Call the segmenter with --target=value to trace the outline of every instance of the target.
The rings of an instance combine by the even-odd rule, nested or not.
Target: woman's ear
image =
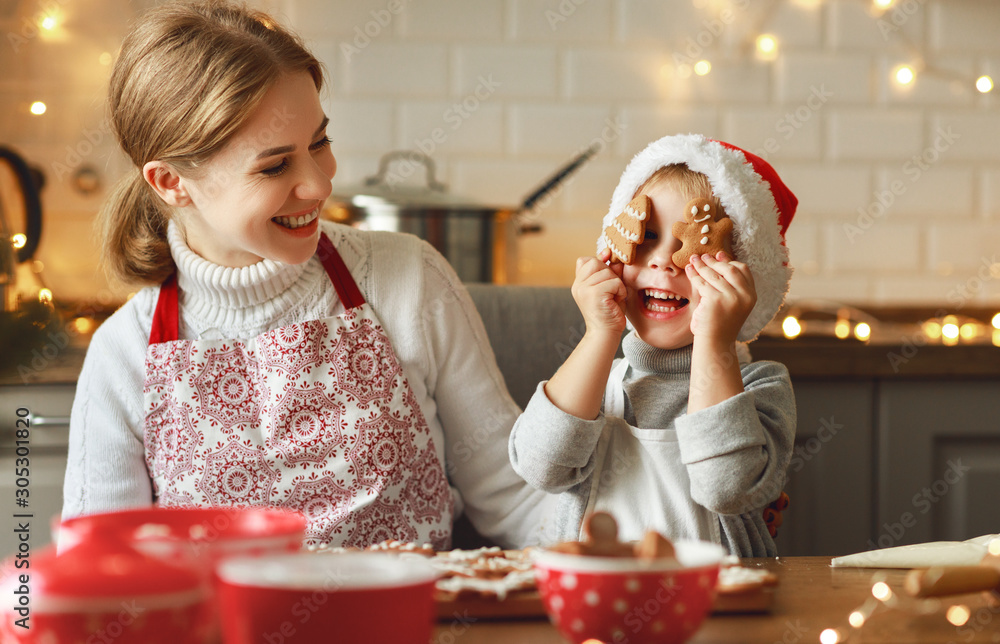
[[[176,207],[184,207],[191,204],[191,199],[183,183],[179,174],[174,167],[162,161],[155,160],[145,164],[142,169],[143,177],[161,199],[168,205]]]

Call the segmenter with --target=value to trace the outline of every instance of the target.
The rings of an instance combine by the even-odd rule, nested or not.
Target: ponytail
[[[166,161],[179,170],[191,172],[212,158],[253,115],[267,92],[283,73],[305,71],[311,75],[318,91],[322,86],[323,76],[321,63],[305,49],[300,39],[264,13],[226,0],[188,0],[163,3],[145,13],[125,38],[111,73],[108,95],[110,123],[118,143],[135,167],[117,186],[98,215],[105,267],[110,276],[128,283],[161,284],[175,269],[166,236],[170,210],[144,181],[139,169],[152,160]]]
[[[98,219],[98,227],[102,245],[102,257],[105,269],[111,278],[130,284],[157,285],[163,282],[175,269],[166,236],[168,219],[166,208],[153,193],[137,168],[133,170],[119,182],[101,210]]]

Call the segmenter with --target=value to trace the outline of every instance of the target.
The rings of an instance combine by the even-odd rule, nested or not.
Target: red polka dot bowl
[[[726,554],[723,548],[715,544],[695,541],[677,541],[675,545],[677,560],[652,561],[630,558],[584,556],[541,550],[534,562],[538,586],[548,617],[566,639],[574,643],[595,640],[617,644],[682,644],[696,632],[711,609],[721,560]]]

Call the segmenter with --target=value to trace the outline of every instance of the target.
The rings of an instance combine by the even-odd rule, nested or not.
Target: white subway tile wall
[[[1000,72],[1000,4],[992,0],[898,0],[885,12],[861,0],[255,0],[301,33],[331,74],[324,100],[339,166],[334,190],[346,191],[376,171],[380,155],[393,149],[422,150],[434,159],[440,179],[456,194],[489,204],[515,206],[564,161],[596,142],[601,152],[529,217],[544,230],[520,238],[517,283],[569,285],[576,256],[591,253],[614,187],[628,160],[651,140],[670,133],[700,132],[729,141],[770,159],[801,201],[787,239],[794,271],[791,298],[837,300],[859,305],[907,304],[957,307],[1000,303],[1000,97],[975,90],[976,77]],[[50,34],[33,26],[49,5],[23,0],[0,9],[0,29],[8,35],[0,50],[0,142],[13,146],[46,172],[46,234],[40,250],[44,276],[58,297],[85,299],[108,293],[98,271],[96,245],[80,245],[104,194],[125,168],[104,123],[103,97],[110,68],[100,55],[113,54],[129,20],[154,0],[57,3],[63,22]],[[71,189],[73,173],[88,165],[101,175],[101,190],[88,196]],[[755,54],[755,38],[772,34],[779,48],[770,59]],[[893,79],[900,64],[915,69],[916,82],[904,87]],[[27,109],[35,99],[47,102],[47,114],[33,117]],[[695,61],[711,63],[707,75],[692,73]]]

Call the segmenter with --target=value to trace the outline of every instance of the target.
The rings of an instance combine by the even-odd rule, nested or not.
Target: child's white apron
[[[692,500],[686,466],[682,463],[676,429],[642,429],[629,425],[624,419],[625,411],[623,381],[629,366],[627,359],[621,359],[612,370],[606,387],[604,412],[607,422],[598,443],[597,456],[586,513],[604,511],[611,513],[619,524],[619,539],[625,541],[641,539],[647,530],[654,529],[670,539],[695,539],[722,544],[718,515]]]
[[[328,544],[362,547],[390,539],[449,547],[453,501],[439,452],[386,333],[325,233],[316,249],[346,311],[339,316],[289,325],[246,340],[178,340],[178,290],[174,276],[161,287],[146,357],[144,441],[145,457],[157,504],[165,506],[276,506],[300,510],[308,520],[305,545]]]

